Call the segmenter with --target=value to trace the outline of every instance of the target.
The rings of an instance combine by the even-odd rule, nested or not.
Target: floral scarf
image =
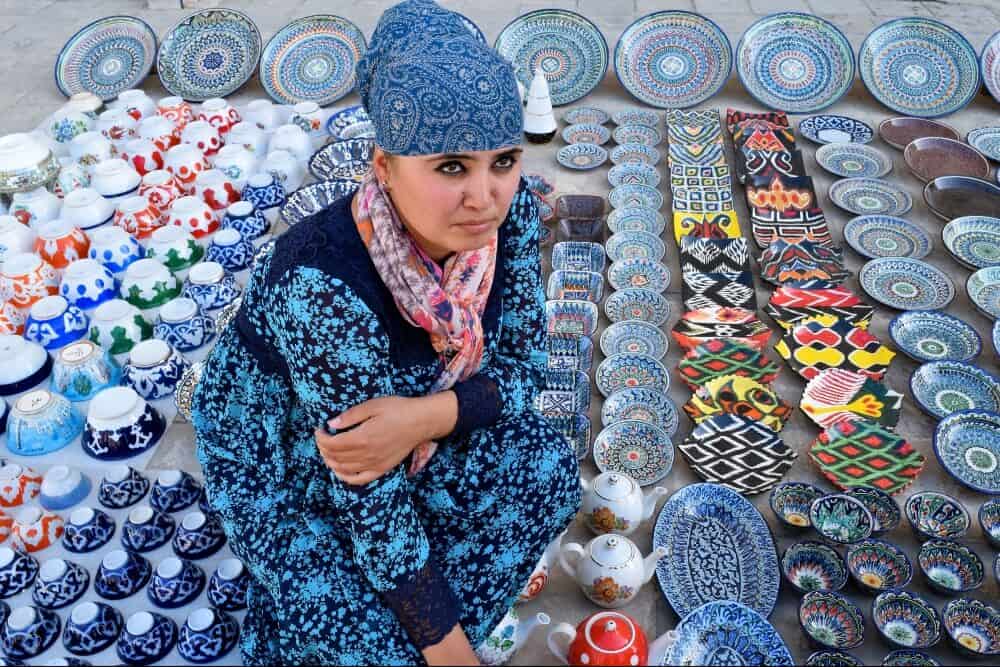
[[[357,197],[357,227],[379,275],[391,293],[400,312],[409,323],[428,331],[433,346],[444,364],[443,370],[432,386],[431,393],[447,390],[478,372],[483,359],[484,337],[481,320],[493,282],[497,255],[497,234],[483,248],[453,254],[441,267],[423,251],[402,224],[388,196],[371,171],[361,184]],[[424,467],[436,449],[436,442],[425,442],[413,451],[409,472],[411,476]]]

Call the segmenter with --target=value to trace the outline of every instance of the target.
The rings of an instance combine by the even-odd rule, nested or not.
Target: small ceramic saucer
[[[641,206],[627,206],[615,209],[608,214],[607,223],[609,230],[614,234],[630,231],[640,231],[660,236],[665,228],[665,219],[658,210]]]
[[[918,138],[927,137],[943,137],[953,139],[959,139],[958,132],[944,123],[932,119],[901,116],[884,120],[879,125],[878,132],[883,141],[899,150],[904,150],[909,143]]]
[[[606,427],[616,422],[626,420],[636,420],[650,423],[666,432],[671,438],[677,430],[679,419],[679,414],[675,404],[665,393],[645,387],[619,389],[606,398],[601,409],[601,424]]]
[[[659,131],[652,126],[632,123],[620,125],[613,131],[613,139],[618,145],[637,143],[651,147],[655,147],[662,141],[662,137]]]
[[[624,143],[611,150],[610,156],[613,164],[631,164],[638,163],[656,166],[659,162],[661,158],[660,153],[656,148],[640,143]]]
[[[668,340],[659,327],[640,320],[616,322],[604,330],[600,338],[600,346],[602,351],[607,357],[624,353],[645,355],[661,361],[668,349]]]
[[[847,116],[821,114],[807,117],[800,121],[798,128],[801,135],[812,142],[820,144],[841,143],[866,144],[872,141],[875,131],[864,122]]]
[[[669,372],[661,362],[654,358],[640,354],[622,353],[605,358],[598,367],[595,376],[595,382],[600,392],[606,397],[617,391],[627,388],[645,387],[666,393],[669,388],[670,380]]]
[[[610,322],[618,322],[632,319],[645,321],[661,327],[670,316],[670,305],[667,299],[660,293],[653,290],[640,288],[618,290],[608,297],[604,304],[604,310]]]
[[[976,271],[967,280],[966,287],[968,295],[978,310],[994,320],[1000,319],[1000,266],[990,266]]]
[[[909,357],[919,362],[943,360],[968,361],[978,356],[982,349],[981,338],[974,328],[964,321],[940,311],[909,311],[898,314],[889,324],[889,334],[896,346]]]
[[[990,159],[994,161],[1000,162],[1000,127],[985,127],[972,130],[967,134],[966,139],[968,144]]]
[[[915,370],[910,379],[910,387],[912,396],[922,410],[933,417],[941,419],[961,410],[982,410],[1000,412],[1000,380],[978,366],[964,362],[950,361],[931,361],[923,364]]]
[[[668,475],[672,467],[674,456],[673,446],[668,435],[664,431],[649,423],[636,420],[628,420],[614,423],[601,431],[594,440],[594,461],[601,472],[615,472],[627,474],[643,486],[655,483]]]
[[[942,238],[947,249],[958,262],[974,270],[990,266],[1000,265],[1000,218],[985,216],[963,216],[950,221],[942,231]]]
[[[828,143],[817,150],[815,156],[818,164],[827,171],[835,175],[848,178],[860,177],[877,178],[884,176],[892,170],[893,164],[890,158],[878,149],[860,144],[848,143]]]
[[[959,482],[976,491],[992,495],[1000,494],[1000,414],[982,409],[954,412],[939,423],[934,433],[933,446],[938,459],[947,472]]]
[[[634,164],[630,163],[616,165],[609,170],[608,177],[608,181],[612,188],[624,185],[644,185],[655,188],[660,184],[660,176],[656,167],[640,163]]]
[[[606,150],[598,145],[587,143],[580,143],[566,146],[560,149],[556,155],[557,162],[564,167],[575,170],[589,170],[601,166],[607,159],[608,155]]]
[[[902,437],[867,419],[838,422],[825,429],[809,446],[809,457],[825,478],[838,488],[845,489],[862,486],[870,486],[891,494],[899,493],[917,478],[925,466],[925,457]]]
[[[612,263],[608,270],[608,280],[611,286],[616,290],[631,288],[643,288],[662,293],[668,288],[671,280],[671,271],[660,262],[643,259],[629,259]]]
[[[563,114],[562,119],[570,125],[583,123],[603,125],[610,120],[609,114],[602,109],[594,107],[580,106],[568,110]]]
[[[829,197],[834,204],[843,209],[858,215],[882,214],[900,216],[908,212],[912,206],[912,198],[904,191],[883,180],[870,178],[850,178],[837,181],[829,188]]]
[[[955,297],[955,287],[948,275],[935,267],[920,260],[905,258],[884,257],[868,261],[859,272],[859,282],[866,293],[874,299],[886,305],[899,310],[929,310],[944,309]]]
[[[582,123],[576,123],[568,126],[564,128],[561,135],[564,141],[568,144],[588,143],[596,145],[603,145],[610,139],[611,133],[607,128],[600,124]]]
[[[659,122],[659,114],[654,111],[637,108],[630,108],[614,113],[612,117],[613,122],[619,126],[624,126],[636,124],[646,126],[652,128],[656,128]]]
[[[614,233],[605,244],[607,256],[614,262],[632,259],[644,259],[660,263],[666,252],[665,244],[659,237],[650,233],[638,231]]]
[[[623,185],[613,188],[608,197],[612,207],[616,209],[628,207],[642,207],[658,211],[663,206],[663,195],[655,188],[642,185]]]
[[[920,260],[931,252],[933,245],[930,237],[921,227],[902,218],[893,216],[876,214],[855,217],[844,226],[843,232],[845,240],[860,255],[872,259],[880,257],[907,257]]]

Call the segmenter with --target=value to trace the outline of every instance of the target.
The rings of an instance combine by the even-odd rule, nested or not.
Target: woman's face
[[[522,148],[508,147],[499,150],[425,156],[391,156],[376,148],[373,162],[376,176],[384,184],[403,223],[421,246],[433,259],[440,261],[452,253],[480,248],[486,245],[505,219],[519,184]]]

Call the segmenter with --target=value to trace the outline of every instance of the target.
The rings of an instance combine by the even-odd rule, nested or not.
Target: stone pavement
[[[523,11],[554,6],[577,9],[596,21],[612,48],[628,23],[650,11],[672,8],[700,11],[720,24],[735,47],[744,29],[761,16],[784,9],[810,11],[828,18],[843,30],[857,50],[870,30],[890,18],[917,15],[937,17],[962,31],[977,50],[1000,25],[1000,3],[990,0],[912,2],[901,0],[522,0],[506,3],[442,0],[444,4],[472,17],[492,41],[507,22]],[[0,99],[0,133],[31,129],[64,101],[52,81],[52,67],[61,45],[74,31],[92,19],[111,14],[133,14],[145,18],[161,35],[189,10],[146,9],[146,0],[0,0],[0,80],[5,88]],[[924,227],[935,240],[935,250],[927,260],[953,276],[959,295],[947,310],[973,324],[984,338],[984,350],[977,363],[997,374],[997,358],[989,343],[989,321],[973,309],[963,289],[969,272],[950,259],[940,240],[941,222],[930,213],[921,199],[921,183],[909,173],[900,153],[877,139],[872,145],[892,156],[895,169],[887,178],[905,187],[914,198],[914,210],[905,217]],[[918,490],[936,489],[960,497],[973,516],[985,497],[969,492],[948,477],[934,456],[931,441],[934,423],[909,400],[908,379],[916,364],[899,354],[888,375],[888,385],[908,395],[899,431],[929,459],[923,476],[903,496]],[[352,19],[368,34],[390,0],[238,0],[220,4],[245,10],[258,23],[265,41],[289,20],[315,13],[334,13]],[[561,142],[558,138],[546,147],[529,146],[524,167],[550,176],[559,193],[607,193],[606,168],[579,173],[558,168],[553,157]],[[525,607],[524,612],[545,611],[556,621],[575,624],[595,609],[558,567],[540,600]],[[653,581],[625,611],[638,620],[652,640],[678,622]],[[781,436],[800,455],[787,477],[824,485],[804,454],[818,430],[798,410]],[[801,664],[811,651],[796,621],[798,597],[784,585],[772,620]],[[189,425],[179,424],[160,447],[152,468],[178,467],[198,473]],[[879,105],[858,80],[849,94],[829,111],[855,116],[873,125],[894,114]],[[803,139],[799,144],[806,154],[806,165],[836,238],[850,216],[833,206],[825,194],[833,179],[815,163],[813,146]],[[971,129],[1000,122],[998,104],[984,93],[965,110],[945,119],[963,135]],[[852,652],[868,664],[877,664],[889,649],[881,642],[870,620],[871,598],[851,589],[849,595],[868,617],[865,645]],[[610,70],[601,86],[580,103],[600,106],[611,112],[634,104]],[[972,525],[967,542],[977,551],[987,568],[986,584],[972,596],[995,602],[1000,598],[996,580],[989,574],[995,554],[986,546],[979,525]],[[703,106],[761,109],[745,92],[734,74],[723,90]],[[516,658],[514,664],[555,664],[540,630]],[[667,326],[671,328],[680,314],[680,283],[676,249],[668,232],[664,237],[668,250],[665,261],[675,275],[668,294],[675,310]],[[772,527],[780,552],[798,538],[775,524],[765,494],[752,499]],[[797,406],[803,383],[786,366],[776,386],[782,398]],[[697,480],[680,456],[665,484],[671,492]],[[886,537],[915,558],[918,546],[905,524]],[[887,325],[894,313],[880,305],[871,331],[888,342]],[[948,600],[929,591],[917,573],[909,589],[925,595],[940,609]],[[956,664],[959,658],[943,641],[930,653],[945,664]],[[232,97],[241,102],[265,95],[255,80]],[[574,523],[566,539],[584,543],[590,536],[582,525]],[[651,529],[645,526],[634,540],[645,554],[650,549]],[[154,75],[142,85],[155,98],[165,94]],[[690,396],[679,381],[670,391],[678,406]],[[856,274],[863,261],[849,249],[844,251],[851,270]],[[678,349],[671,349],[664,363],[674,369],[679,358]],[[592,418],[597,434],[600,402],[596,390]],[[760,304],[767,301],[769,290],[758,281]],[[582,465],[588,478],[596,472],[589,459]],[[683,415],[679,438],[691,429]],[[855,277],[847,285],[862,293]],[[740,215],[748,234],[745,208]]]

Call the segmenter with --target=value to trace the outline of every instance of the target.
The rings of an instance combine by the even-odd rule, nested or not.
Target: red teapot
[[[647,639],[640,625],[630,617],[618,611],[600,611],[586,618],[575,628],[567,623],[560,623],[549,632],[547,642],[550,651],[565,664],[576,666],[626,666],[647,665],[649,651]],[[563,646],[564,642],[559,641],[561,634],[569,638],[568,646]]]

